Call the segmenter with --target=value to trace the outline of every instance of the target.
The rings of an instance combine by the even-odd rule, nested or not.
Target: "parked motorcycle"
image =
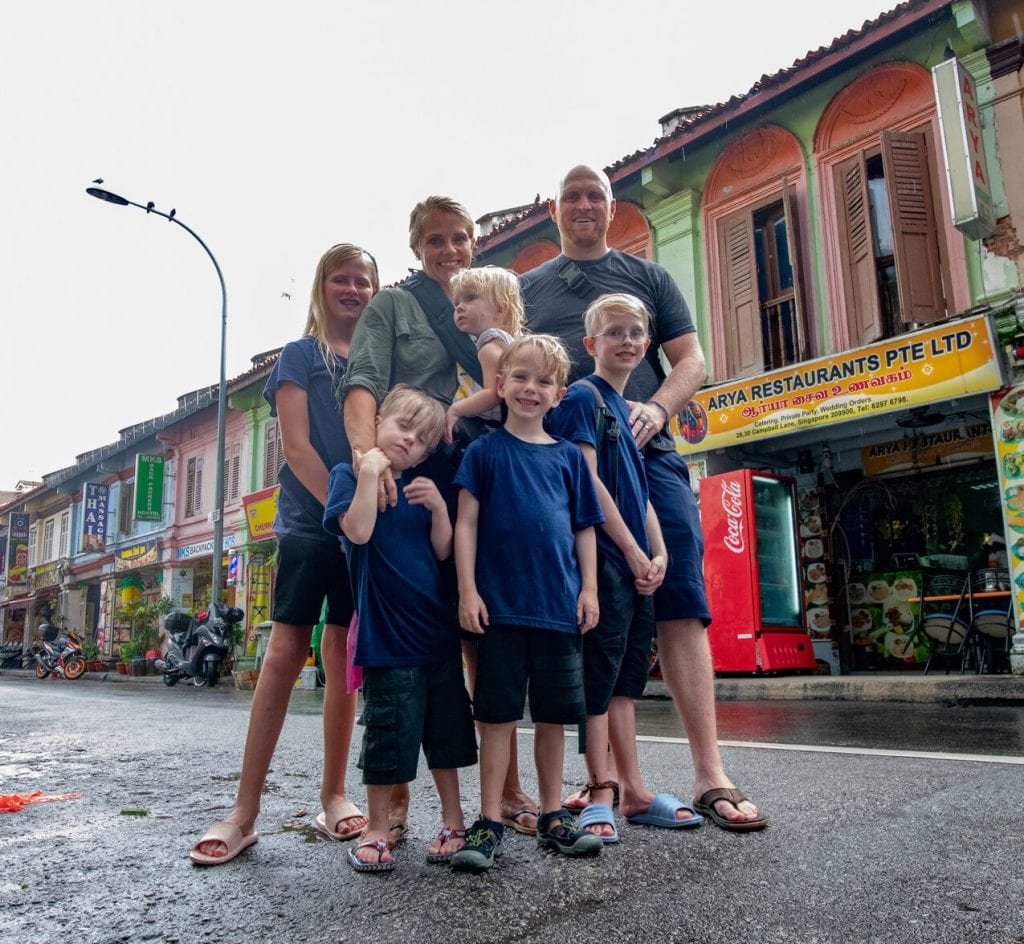
[[[35,675],[41,680],[47,678],[52,674],[71,680],[79,679],[84,673],[86,668],[80,640],[73,630],[64,635],[60,635],[58,627],[45,623],[39,627],[41,646],[33,655]]]
[[[220,676],[221,662],[229,650],[232,627],[242,621],[244,614],[241,609],[214,602],[209,610],[193,617],[179,609],[165,616],[164,627],[168,635],[168,647],[164,657],[155,661],[155,668],[163,674],[164,684],[172,686],[183,678],[190,678],[196,687],[215,685]]]

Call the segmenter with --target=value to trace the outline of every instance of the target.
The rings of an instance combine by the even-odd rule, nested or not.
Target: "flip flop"
[[[503,814],[501,818],[502,823],[517,833],[530,836],[535,836],[537,832],[536,826],[531,827],[526,826],[519,822],[520,818],[527,815],[531,815],[538,819],[540,814],[538,810],[529,808],[522,808],[512,813],[507,816]]]
[[[673,829],[697,827],[703,823],[704,819],[692,806],[684,803],[671,794],[663,793],[655,796],[651,802],[646,812],[626,817],[628,823],[636,825],[642,825]],[[677,819],[676,814],[680,810],[685,810],[693,814],[690,818],[682,820]]]
[[[255,831],[248,835],[243,835],[240,829],[232,823],[222,821],[214,824],[192,848],[189,854],[190,859],[194,864],[202,866],[215,866],[225,864],[233,860],[243,851],[258,841],[258,835]],[[227,852],[222,856],[215,856],[200,852],[198,848],[202,843],[211,841],[218,841],[224,844]]]
[[[390,871],[394,869],[394,860],[382,861],[381,858],[384,853],[389,851],[388,842],[383,839],[365,841],[347,849],[347,857],[349,864],[356,872],[373,872]],[[378,855],[378,860],[374,862],[364,861],[357,856],[358,849],[374,848]]]
[[[611,827],[612,831],[610,835],[593,834],[601,839],[604,844],[613,844],[619,842],[619,836],[611,807],[605,804],[591,804],[582,811],[578,818],[579,826],[584,829],[589,826],[606,825]]]
[[[442,846],[454,839],[459,839],[466,840],[467,829],[455,829],[446,825],[442,829],[437,838]],[[432,864],[444,864],[449,863],[452,858],[462,847],[460,849],[446,853],[441,852],[433,853],[427,853],[426,858],[427,863]]]
[[[763,829],[768,823],[768,818],[762,814],[753,820],[743,821],[732,821],[720,815],[713,805],[720,800],[725,800],[737,808],[739,804],[749,799],[738,788],[715,788],[705,792],[699,799],[694,801],[694,806],[698,812],[709,818],[714,824],[727,831],[744,832]]]
[[[365,815],[349,800],[333,804],[326,810],[317,815],[314,826],[318,831],[330,839],[337,841],[345,841],[355,838],[360,835],[365,825],[340,832],[332,830],[331,826],[358,817],[366,819]]]
[[[397,845],[401,842],[408,830],[407,824],[402,821],[395,821],[388,826],[388,838],[387,842],[390,850],[394,850]],[[397,831],[399,836],[392,840],[390,835]]]

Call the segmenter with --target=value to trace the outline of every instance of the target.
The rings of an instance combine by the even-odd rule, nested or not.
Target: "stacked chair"
[[[1009,670],[1009,655],[1014,630],[1012,613],[1013,599],[1011,594],[1006,605],[977,610],[973,617],[968,645],[974,658],[978,673],[987,672],[1001,672]],[[984,570],[976,573],[972,581],[975,593],[993,589],[1006,590],[1010,588],[1008,571]]]
[[[926,675],[936,658],[943,659],[948,675],[952,664],[957,663],[963,673],[969,649],[974,623],[972,588],[970,574],[954,573],[936,573],[925,576],[923,597],[934,596],[946,596],[952,598],[948,601],[922,602],[922,614],[919,625],[919,633],[929,648],[929,656],[924,670]]]

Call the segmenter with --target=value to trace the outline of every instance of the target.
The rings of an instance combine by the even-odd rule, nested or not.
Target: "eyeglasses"
[[[594,335],[593,338],[605,337],[614,343],[621,343],[624,339],[628,339],[632,344],[643,344],[650,338],[649,333],[640,329],[632,329],[628,333],[618,328],[613,328],[606,331]]]

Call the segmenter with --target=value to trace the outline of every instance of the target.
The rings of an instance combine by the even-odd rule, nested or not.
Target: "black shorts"
[[[690,619],[700,619],[706,627],[712,620],[705,592],[702,564],[704,546],[698,508],[690,486],[689,473],[683,458],[677,453],[652,452],[646,454],[645,468],[648,481],[650,500],[659,521],[668,552],[668,563],[665,579],[654,595],[655,618],[659,621]]]
[[[429,769],[451,769],[474,765],[477,760],[477,750],[468,692],[465,687],[461,659],[458,657],[429,665],[405,668],[362,668],[363,713],[359,723],[365,728],[358,766],[363,772],[363,784],[379,785],[407,783],[416,778],[420,748],[424,751]]]
[[[482,635],[474,635],[478,642],[477,671],[474,693],[474,718],[481,723],[500,724],[522,720],[528,691],[531,718],[535,722],[568,725],[584,722],[585,718],[582,653],[582,637],[577,634],[521,626],[493,625]]]
[[[277,622],[299,626],[313,626],[320,621],[324,598],[328,599],[326,623],[348,627],[354,611],[354,604],[345,557],[339,541],[323,541],[285,534],[277,537],[277,568],[273,596],[272,619]]]
[[[588,716],[606,714],[612,697],[623,696],[635,699],[641,697],[647,683],[654,630],[653,602],[651,596],[641,596],[636,592],[632,578],[626,576],[608,559],[599,554],[598,569],[598,588],[600,615],[599,625],[583,636],[583,655],[586,709]]]

